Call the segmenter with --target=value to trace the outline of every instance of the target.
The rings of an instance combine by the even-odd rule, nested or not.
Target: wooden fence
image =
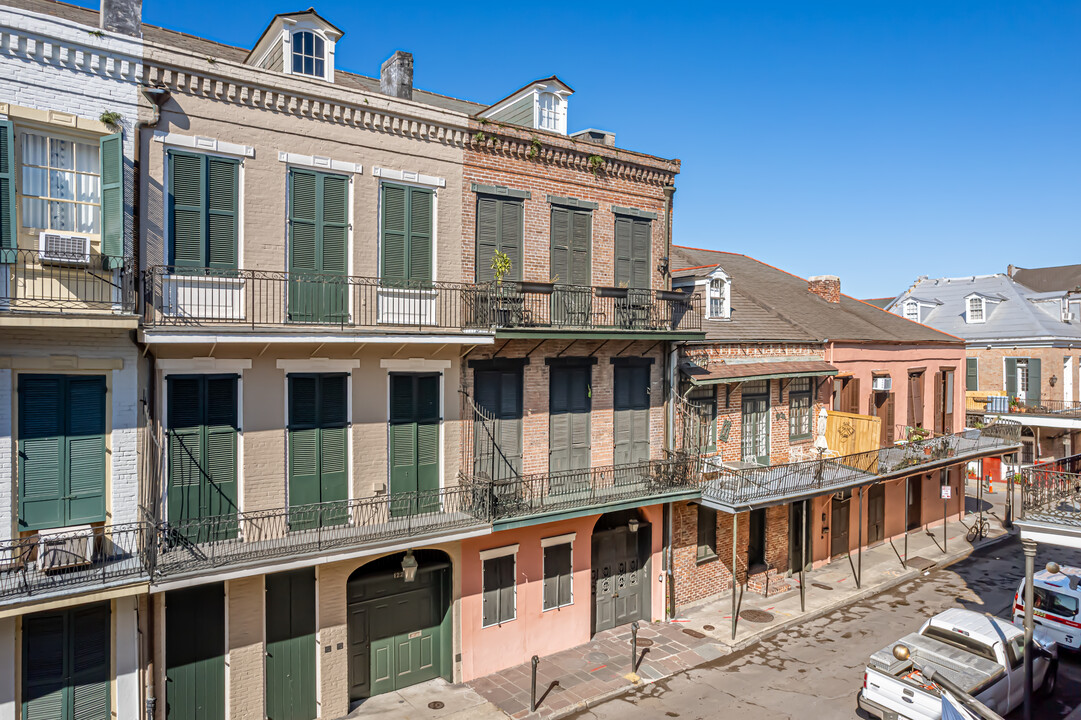
[[[829,450],[834,451],[842,456],[876,450],[880,447],[881,429],[881,420],[877,417],[829,410],[827,416],[826,431],[825,435]]]

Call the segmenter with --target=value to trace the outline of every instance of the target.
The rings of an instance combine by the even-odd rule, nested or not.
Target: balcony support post
[[[732,565],[731,569],[732,609],[732,639],[735,640],[736,636],[738,619],[736,593],[737,577],[737,550],[738,528],[738,513],[732,513],[733,520],[732,523]]]
[[[805,499],[801,501],[802,509],[801,535],[800,566],[800,592],[801,612],[805,612],[805,569],[807,565],[807,545],[806,540],[809,530],[807,523],[807,507],[809,500]]]
[[[862,577],[862,545],[863,513],[864,487],[860,485],[858,501],[859,502],[858,517],[858,535],[856,587],[860,590]]]

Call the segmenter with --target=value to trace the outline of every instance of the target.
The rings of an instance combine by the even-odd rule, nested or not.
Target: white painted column
[[[0,658],[6,658],[5,662],[0,662],[0,720],[16,720],[16,672],[17,660],[20,656],[16,642],[16,618],[10,617],[0,620]]]
[[[137,596],[119,597],[115,602],[115,640],[116,700],[115,704],[117,720],[141,720],[143,713],[140,705],[138,628],[137,613]]]
[[[17,480],[14,465],[12,438],[13,424],[12,412],[13,390],[11,369],[0,369],[0,479],[0,531],[0,541],[10,540],[15,520],[14,513],[17,506]]]

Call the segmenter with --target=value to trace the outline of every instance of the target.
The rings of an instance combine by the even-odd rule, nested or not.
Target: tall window
[[[713,278],[709,284],[709,318],[723,318],[727,317],[726,306],[726,281],[721,278]]]
[[[572,545],[571,541],[559,542],[543,540],[543,587],[542,610],[549,610],[573,604],[572,585],[573,578],[572,559]]]
[[[697,561],[701,562],[717,558],[716,528],[717,522],[717,510],[702,505],[697,505]]]
[[[98,234],[100,230],[101,180],[98,142],[91,144],[38,133],[21,132],[22,170],[19,190],[22,200],[21,226],[25,228]]]
[[[1030,373],[1028,359],[1022,358],[1017,360],[1016,369],[1017,397],[1024,399],[1028,397]]]
[[[554,131],[559,132],[559,99],[554,93],[544,92],[539,95],[538,104],[538,125],[539,129]]]
[[[791,440],[809,438],[812,433],[811,425],[812,407],[812,378],[794,378],[789,387],[789,431]]]
[[[769,444],[769,427],[770,423],[769,402],[769,380],[757,380],[743,383],[742,388],[742,425],[741,429],[742,459],[746,462],[753,462],[764,466],[769,464],[770,457]]]
[[[300,31],[293,34],[292,39],[292,72],[317,77],[324,77],[325,64],[324,55],[324,40],[312,32],[308,31]]]
[[[482,628],[514,620],[516,616],[516,587],[515,570],[517,545],[481,552],[482,568]]]
[[[699,410],[699,421],[707,423],[707,427],[703,428],[700,436],[704,452],[715,452],[717,448],[717,409],[716,386],[704,386],[695,388],[686,394],[687,401]]]
[[[171,263],[176,266],[193,268],[236,269],[238,261],[238,224],[239,162],[235,159],[169,150],[169,210],[171,253]]]
[[[920,322],[919,305],[914,301],[907,301],[904,305],[904,318],[917,322]]]
[[[984,305],[984,300],[979,297],[972,297],[967,300],[966,322],[973,323],[983,322],[985,310]]]

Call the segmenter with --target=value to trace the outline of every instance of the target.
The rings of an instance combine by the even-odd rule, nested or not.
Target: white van
[[[1072,567],[1060,566],[1060,572],[1055,574],[1044,570],[1034,574],[1034,623],[1043,628],[1060,646],[1075,650],[1081,649],[1081,580],[1081,569]],[[1023,627],[1025,581],[1022,580],[1014,599],[1013,612],[1014,625]]]

